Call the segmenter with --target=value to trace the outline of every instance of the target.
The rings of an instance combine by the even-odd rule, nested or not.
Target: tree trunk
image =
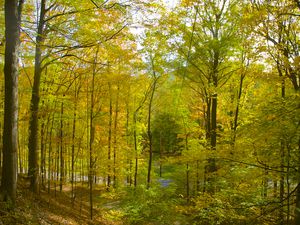
[[[162,137],[162,133],[160,130],[160,135],[159,150],[160,157],[159,164],[159,176],[162,177],[162,147],[163,149],[162,143],[162,139],[161,135]]]
[[[285,168],[284,164],[285,150],[284,146],[284,142],[285,141],[281,140],[280,147],[280,158],[281,160],[280,165],[281,169],[280,178],[280,224],[283,225],[284,223],[284,191],[285,175],[284,168]]]
[[[152,90],[149,102],[148,111],[148,119],[147,132],[149,143],[149,158],[148,165],[147,182],[147,186],[148,190],[150,188],[151,178],[152,163],[153,153],[152,135],[151,128],[151,121],[152,107],[153,99],[156,87],[156,86],[158,79],[155,75],[155,71],[154,73],[154,79],[152,87]]]
[[[235,148],[236,137],[236,133],[238,125],[238,120],[240,107],[240,103],[243,89],[243,82],[246,75],[244,72],[243,72],[240,77],[239,89],[238,92],[237,101],[235,109],[233,122],[232,129],[233,134],[232,135],[232,154]]]
[[[137,185],[138,166],[138,158],[139,154],[138,150],[137,135],[137,122],[138,118],[137,118],[139,111],[142,107],[147,98],[147,97],[151,90],[150,86],[149,88],[145,94],[144,97],[139,105],[135,110],[133,116],[133,120],[134,128],[133,133],[134,141],[135,159],[135,163],[134,180],[134,187],[138,186]]]
[[[134,187],[138,186],[137,185],[137,181],[138,167],[138,156],[137,139],[136,125],[137,121],[137,113],[139,112],[135,111],[133,116],[134,122],[133,120],[134,124],[134,129],[133,133],[134,139],[134,143],[135,159],[135,163],[134,180]]]
[[[0,147],[0,171],[1,173],[2,163],[2,159],[3,145],[2,134],[3,136],[2,129],[2,121],[0,121],[0,133],[1,131],[0,136],[0,144],[1,142]],[[1,96],[3,96],[2,94]]]
[[[29,142],[28,146],[29,152],[28,158],[29,162],[28,175],[30,179],[30,190],[35,193],[39,192],[38,191],[39,182],[38,149],[38,114],[39,110],[40,90],[41,68],[41,59],[42,57],[41,46],[44,39],[43,34],[44,36],[44,30],[46,7],[46,0],[41,0],[40,13],[38,25],[38,32],[36,38],[35,60],[34,75],[34,80],[32,90],[32,95],[30,107],[30,111],[31,115],[30,114],[29,131]]]
[[[284,202],[285,176],[285,143],[283,139],[283,137],[280,141],[280,165],[281,169],[280,178],[280,210],[279,214],[280,212],[279,218],[280,216],[280,223],[281,225],[285,224],[284,217]],[[278,60],[277,65],[277,70],[279,74],[279,76],[282,80],[281,87],[281,96],[283,100],[286,97],[285,80],[281,66]]]
[[[287,196],[289,196],[287,199],[287,220],[286,224],[289,225],[290,223],[290,205],[291,199],[290,201],[290,157],[291,149],[288,143],[287,145],[287,173],[286,177],[287,189]]]
[[[60,193],[62,190],[65,174],[65,167],[64,163],[63,140],[63,116],[64,110],[63,101],[61,104],[61,110],[60,117],[61,115],[60,122]]]
[[[5,48],[5,63],[4,67],[5,81],[4,125],[3,136],[3,161],[1,185],[0,200],[11,202],[14,206],[16,197],[17,175],[17,167],[18,162],[17,158],[18,144],[18,75],[18,63],[19,43],[21,18],[21,14],[23,2],[22,0],[5,0],[5,37],[6,41]]]
[[[90,211],[90,218],[92,221],[93,217],[93,184],[94,170],[93,166],[94,162],[93,151],[93,146],[95,133],[95,129],[93,121],[94,117],[94,104],[95,106],[94,99],[95,77],[96,73],[96,67],[97,59],[99,48],[97,48],[96,54],[94,60],[93,69],[92,80],[91,95],[91,99],[90,118],[90,134],[89,153],[89,177],[88,175],[89,183],[89,191]]]
[[[190,178],[189,173],[190,171],[189,164],[187,161],[186,166],[186,190],[187,198],[186,196],[187,202],[188,204],[190,201]],[[185,139],[185,150],[187,151],[189,150],[188,143],[188,135],[186,132]]]
[[[41,162],[40,166],[41,174],[41,180],[42,188],[46,187],[45,186],[44,182],[45,180],[45,153],[44,149],[45,150],[44,146],[45,146],[44,142],[45,130],[45,123],[43,120],[41,127],[41,138],[40,142],[41,154],[40,152],[41,158]]]
[[[216,147],[217,131],[216,132],[217,126],[217,94],[213,94],[211,104],[211,129],[210,142],[210,146],[212,151],[216,151]],[[214,181],[215,183],[214,175],[215,177],[214,172],[216,172],[216,164],[215,157],[213,156],[209,158],[208,159],[208,164],[205,171],[207,176],[207,185],[208,183],[207,190],[208,192],[213,193],[215,192]]]
[[[128,100],[126,102],[126,143],[128,147],[130,146],[130,142],[129,139],[130,135],[129,128],[129,118],[130,114],[129,105],[129,99],[130,99],[129,95],[130,91],[128,91]],[[129,168],[127,170],[127,185],[130,184],[128,185],[132,186],[132,160],[130,152],[128,155],[127,153],[127,161]]]
[[[54,114],[53,112],[52,118],[50,131],[49,135],[49,139],[48,154],[48,194],[50,194],[51,180],[52,179],[53,181],[53,174],[54,172],[52,168],[53,162],[53,157],[50,156],[53,156],[52,149],[52,133],[54,122]],[[50,119],[50,114],[49,117]]]
[[[297,186],[296,197],[296,203],[295,216],[295,220],[294,224],[297,225],[299,225],[300,223],[300,200],[299,202],[300,196],[300,184],[299,182]]]
[[[211,136],[211,98],[207,97],[206,98],[206,105],[207,105],[205,113],[206,119],[205,117],[206,125],[206,140],[209,141]]]
[[[112,97],[111,84],[110,82],[108,83],[109,87],[109,93],[110,97],[109,102],[109,122],[108,139],[108,168],[107,185],[107,190],[109,190],[111,183],[111,167],[110,163],[111,159],[111,148],[112,130],[112,119],[113,119],[112,115],[113,111],[112,104]]]
[[[211,148],[212,150],[216,150],[216,146],[217,132],[217,94],[213,94],[212,99],[212,103],[211,120]],[[216,168],[211,168],[214,169]]]
[[[295,219],[294,223],[295,225],[299,225],[300,223],[300,166],[298,166],[298,183],[296,191],[296,200],[295,215]],[[299,155],[300,149],[300,138],[298,141],[298,160],[300,160],[300,153]]]
[[[114,186],[115,188],[117,184],[116,183],[116,167],[117,149],[117,135],[118,121],[119,103],[119,92],[120,88],[118,83],[117,92],[116,100],[115,111],[114,129],[114,138],[113,145],[114,143],[113,150],[113,176]]]
[[[18,134],[18,158],[19,166],[19,170],[16,170],[20,172],[18,173],[23,173],[23,166],[21,154],[20,140],[20,136]]]
[[[77,103],[79,91],[79,87],[77,91],[77,89],[76,82],[75,85],[75,99],[73,115],[72,135],[72,140],[71,165],[71,192],[72,206],[74,206],[75,197],[74,180],[75,161],[75,146],[76,128],[77,108]]]

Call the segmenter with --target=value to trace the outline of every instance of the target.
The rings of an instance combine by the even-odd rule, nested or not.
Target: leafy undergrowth
[[[41,190],[39,196],[32,194],[28,189],[28,183],[24,177],[19,178],[16,205],[15,210],[10,210],[6,203],[0,202],[0,225],[13,225],[26,224],[57,225],[61,224],[68,225],[92,225],[96,224],[103,225],[120,225],[123,223],[114,217],[110,219],[111,210],[107,207],[102,207],[105,203],[105,199],[99,197],[104,190],[99,188],[95,190],[93,194],[94,198],[94,203],[93,220],[90,219],[88,187],[84,186],[76,186],[76,198],[73,205],[71,198],[70,189],[69,185],[64,187],[63,192],[59,192],[59,187],[58,187],[55,195],[55,189],[51,189],[50,194],[45,190]]]

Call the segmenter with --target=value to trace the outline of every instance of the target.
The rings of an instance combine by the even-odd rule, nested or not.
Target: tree
[[[299,32],[298,17],[297,13],[299,12],[299,1],[284,0],[270,3],[269,1],[260,1],[262,2],[251,1],[253,11],[252,14],[252,22],[256,28],[253,29],[255,35],[262,39],[261,48],[268,54],[270,62],[275,67],[280,80],[280,96],[282,100],[282,106],[286,105],[287,100],[291,94],[289,92],[290,86],[288,83],[289,80],[296,94],[300,91],[299,59]],[[280,162],[281,171],[280,182],[280,214],[281,224],[289,223],[290,217],[290,174],[290,162],[291,148],[287,146],[291,146],[292,138],[283,133],[278,136],[280,156],[281,161]],[[296,208],[300,207],[300,188],[297,187]],[[299,210],[295,209],[296,220],[295,220],[296,224],[300,223],[300,215]],[[284,216],[284,202],[287,198],[287,216]],[[285,198],[285,193],[289,197]],[[285,173],[285,167],[286,169],[286,176]]]
[[[224,0],[218,1],[208,0],[210,1],[201,1],[183,2],[184,8],[192,9],[186,15],[188,23],[183,20],[183,24],[179,24],[177,28],[182,35],[184,44],[176,43],[179,55],[181,55],[186,65],[181,65],[188,71],[181,74],[197,85],[200,90],[205,107],[205,121],[206,135],[208,146],[214,153],[217,148],[217,143],[218,131],[217,126],[218,118],[217,114],[218,110],[218,94],[222,88],[232,75],[234,69],[232,61],[233,53],[236,47],[237,42],[237,38],[235,34],[239,20],[237,2]],[[214,157],[209,157],[207,163],[206,170],[208,177],[208,190],[213,193],[215,189],[212,178],[217,169],[216,161]]]
[[[23,0],[5,0],[5,37],[6,41],[4,75],[5,73],[5,97],[4,120],[3,143],[3,164],[1,186],[0,199],[15,204],[16,197],[18,156],[17,157],[18,145],[18,70],[18,60],[20,37],[21,13],[22,12]]]
[[[148,110],[147,129],[147,133],[149,148],[148,170],[147,177],[147,187],[150,188],[151,179],[151,175],[153,156],[153,142],[151,126],[151,119],[153,103],[153,99],[155,91],[156,91],[158,79],[159,79],[159,76],[156,75],[156,72],[154,68],[154,64],[152,56],[150,56],[151,66],[152,67],[153,79],[151,86],[151,92],[148,106]]]
[[[28,158],[29,163],[28,174],[30,178],[30,187],[31,191],[37,193],[39,188],[39,168],[38,139],[39,124],[40,98],[40,94],[42,73],[44,69],[52,63],[66,56],[66,54],[58,54],[71,47],[67,45],[63,50],[59,49],[54,56],[50,57],[52,54],[52,49],[55,46],[49,46],[47,54],[43,53],[46,38],[53,30],[49,29],[50,23],[52,21],[54,21],[61,17],[74,14],[78,12],[77,10],[65,12],[65,7],[57,7],[58,9],[62,9],[63,12],[57,12],[53,15],[51,15],[52,11],[58,3],[49,4],[48,8],[46,4],[50,2],[46,0],[40,0],[39,5],[37,12],[39,14],[36,28],[35,47],[34,70],[34,76],[33,80],[31,101],[30,108],[30,117],[29,128],[28,147],[29,151]],[[58,41],[62,41],[59,38]],[[60,160],[63,162],[63,159]]]
[[[173,155],[180,154],[183,146],[181,144],[182,140],[178,137],[181,131],[180,126],[178,122],[178,118],[171,114],[167,112],[163,112],[154,116],[152,133],[153,141],[154,153],[157,153],[162,156],[165,155]]]
[[[45,16],[47,11],[46,6],[46,0],[41,0],[40,7],[38,25],[37,30],[38,28],[36,39],[35,59],[34,80],[32,90],[32,95],[30,107],[31,116],[30,120],[29,131],[29,143],[28,141],[29,157],[28,155],[29,162],[28,175],[30,179],[30,187],[31,191],[37,193],[39,188],[39,181],[38,150],[38,117],[40,97],[39,95],[40,89],[40,84],[42,69],[41,70],[42,53],[42,49],[41,49],[43,41],[45,37],[44,31],[45,27]]]

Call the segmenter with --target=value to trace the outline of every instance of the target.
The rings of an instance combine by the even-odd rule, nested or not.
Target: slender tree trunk
[[[151,87],[150,86],[145,95],[143,99],[139,105],[135,110],[133,116],[133,127],[134,127],[133,131],[134,143],[135,159],[135,163],[134,180],[134,187],[138,186],[137,185],[138,166],[138,160],[139,154],[138,150],[137,135],[137,122],[138,118],[137,118],[139,111],[142,107],[148,96],[148,95],[151,91]]]
[[[71,165],[71,192],[72,206],[74,206],[75,196],[74,182],[75,158],[75,143],[76,127],[77,109],[77,105],[78,93],[75,86],[75,100],[73,112],[73,117],[72,134],[72,140]]]
[[[53,174],[54,172],[52,168],[53,163],[52,146],[52,133],[54,122],[54,114],[53,112],[52,118],[50,131],[49,135],[49,139],[48,154],[48,194],[50,194],[51,182],[52,179],[53,181]],[[50,119],[50,114],[49,117]]]
[[[243,88],[243,82],[246,75],[245,73],[242,73],[240,77],[239,88],[238,92],[237,101],[234,114],[234,117],[232,129],[233,134],[232,135],[232,144],[231,142],[232,148],[232,154],[235,148],[236,137],[236,133],[238,125],[238,121],[240,106],[241,99]]]
[[[152,163],[153,151],[152,135],[151,128],[151,122],[152,106],[154,95],[156,88],[156,86],[158,79],[155,75],[155,71],[154,74],[154,78],[151,95],[150,97],[148,109],[148,117],[147,132],[149,143],[149,158],[148,165],[147,182],[147,186],[148,190],[150,188],[151,178]]]
[[[285,171],[284,173],[285,167],[285,143],[283,139],[281,139],[280,142],[280,165],[281,169],[280,180],[280,207],[280,223],[281,225],[285,224],[284,213],[284,202],[285,176]],[[284,99],[286,94],[285,85],[285,81],[279,62],[277,62],[277,70],[282,80],[281,87],[281,95],[282,99]]]
[[[116,187],[117,186],[116,181],[117,183],[116,174],[116,168],[117,150],[117,135],[118,121],[119,103],[119,92],[120,88],[118,83],[116,99],[115,112],[114,129],[114,136],[113,145],[114,143],[113,150],[113,175],[114,187]]]
[[[38,191],[39,183],[38,148],[38,118],[40,95],[40,91],[41,69],[41,65],[42,53],[41,46],[43,42],[44,36],[43,38],[44,32],[45,19],[46,7],[46,0],[41,0],[39,21],[38,22],[38,32],[36,38],[35,60],[34,75],[34,80],[32,90],[32,95],[30,107],[30,111],[31,115],[30,114],[29,133],[29,142],[28,146],[29,152],[28,158],[29,162],[28,175],[30,179],[30,190],[35,193],[39,192]]]
[[[110,97],[109,102],[109,122],[108,139],[108,168],[107,185],[107,190],[109,190],[111,183],[111,152],[111,148],[112,130],[112,121],[113,117],[112,98],[111,84],[110,82],[108,83],[109,89],[109,93]]]
[[[206,119],[205,117],[206,125],[206,140],[209,141],[211,136],[211,98],[207,97],[206,98],[206,106],[207,104],[206,113]]]
[[[217,125],[217,94],[213,94],[212,96],[211,115],[211,125],[210,146],[212,151],[216,151],[216,147],[217,131],[216,133]],[[215,187],[214,181],[215,183],[215,176],[214,172],[216,172],[216,164],[215,157],[213,156],[209,158],[208,159],[208,164],[205,171],[207,178],[207,185],[208,183],[207,190],[208,192],[213,193],[216,191],[214,185]]]
[[[187,203],[191,202],[190,201],[190,178],[189,174],[190,172],[189,163],[186,163],[186,189],[187,199]],[[185,148],[187,152],[189,150],[188,145],[188,135],[186,132],[185,139]]]
[[[27,130],[28,130],[27,126],[23,125],[23,129],[22,142],[23,150],[20,157],[22,157],[22,161],[24,166],[23,169],[23,173],[26,173],[28,170],[28,160],[27,156],[28,156],[26,149],[25,151],[27,144],[26,136],[27,134]]]
[[[43,121],[41,125],[41,134],[40,145],[41,151],[40,155],[41,159],[40,167],[41,173],[41,180],[42,188],[46,187],[45,186],[45,181],[44,183],[45,179],[45,154],[44,150],[45,150],[44,146],[44,142],[45,126],[45,122]]]
[[[284,223],[284,201],[284,182],[285,184],[284,163],[285,151],[284,144],[283,140],[281,140],[280,147],[280,158],[281,160],[280,165],[281,169],[280,178],[280,196],[280,206],[281,204],[280,211],[280,224],[283,225]]]
[[[129,100],[127,100],[126,103],[126,143],[128,147],[130,146],[130,142],[129,139],[130,135],[129,128],[129,118],[130,114],[129,105]],[[128,151],[127,158],[127,162],[129,167],[127,171],[127,185],[132,186],[132,160],[131,155]],[[128,91],[128,99],[130,99],[129,96],[130,91]]]
[[[291,151],[289,144],[287,144],[287,173],[286,177],[287,189],[287,197],[288,195],[287,202],[287,220],[286,224],[289,225],[290,223],[290,149]]]
[[[296,191],[296,200],[295,215],[295,219],[294,224],[296,225],[300,224],[300,166],[298,166],[298,183]],[[298,159],[300,162],[300,138],[298,141]]]
[[[93,144],[95,132],[95,128],[93,125],[93,120],[91,120],[90,129],[90,140],[89,157],[89,193],[90,211],[90,218],[92,221],[93,217],[93,179],[94,175],[93,164]],[[92,114],[92,110],[91,108],[91,112]],[[91,116],[92,118],[92,115]]]
[[[211,120],[211,148],[212,150],[216,150],[217,131],[217,94],[213,94],[212,97],[212,103]],[[211,165],[213,167],[211,168],[214,172],[215,168],[215,165]]]
[[[62,101],[61,106],[61,110],[60,117],[61,115],[60,122],[60,192],[62,191],[65,174],[65,165],[64,156],[63,139],[63,120],[64,106]]]
[[[55,188],[55,196],[56,198],[56,194],[57,188],[56,190],[59,181],[60,171],[60,162],[59,164],[60,156],[60,146],[58,140],[56,143],[56,156],[55,154],[56,158],[55,166],[56,168],[56,173]]]
[[[162,135],[160,130],[160,137],[159,152],[160,156],[159,167],[159,176],[162,177],[162,147],[163,149],[162,142],[162,136],[161,138]]]
[[[94,170],[93,166],[94,162],[93,151],[93,145],[95,133],[95,129],[93,121],[94,117],[94,92],[95,84],[96,66],[99,48],[97,48],[96,54],[94,59],[93,70],[92,78],[91,95],[91,99],[90,118],[90,134],[89,153],[89,190],[90,210],[90,218],[92,221],[93,217],[93,184]]]
[[[204,116],[206,135],[206,139],[207,143],[209,143],[211,135],[211,98],[206,94],[205,98],[206,108],[204,108],[204,112],[205,112]],[[208,165],[205,165],[203,179],[203,183],[204,183],[202,191],[205,193],[207,189],[207,185]],[[199,177],[199,160],[197,160],[196,165],[196,191],[198,195],[198,193],[200,189],[198,184],[200,183]]]
[[[20,141],[20,137],[18,134],[18,154],[19,168],[19,173],[23,173],[23,164],[22,166],[23,163],[22,162],[21,151],[22,153],[21,148]]]
[[[0,199],[9,202],[14,206],[16,198],[17,175],[18,159],[17,153],[18,149],[18,76],[18,65],[19,43],[21,19],[21,14],[23,2],[22,0],[5,0],[5,37],[6,41],[5,48],[5,63],[4,67],[5,83],[4,129],[3,132],[3,160],[2,175],[0,193]]]
[[[134,180],[134,187],[138,186],[137,185],[137,181],[138,167],[138,156],[137,139],[137,133],[136,128],[137,130],[136,126],[137,120],[137,113],[138,113],[136,110],[133,116],[134,128],[133,135],[134,139],[134,143],[135,159],[135,163]]]

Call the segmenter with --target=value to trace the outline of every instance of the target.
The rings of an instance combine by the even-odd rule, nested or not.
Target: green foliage
[[[177,213],[176,206],[180,200],[175,193],[175,187],[171,184],[167,187],[163,187],[158,183],[154,184],[156,185],[152,185],[150,189],[147,189],[145,185],[139,185],[136,189],[128,188],[125,196],[122,203],[122,208],[125,213],[125,218],[128,224],[148,224],[149,222],[152,224],[160,224],[162,225],[175,224],[176,221],[181,223],[179,224],[188,224],[184,222],[186,218],[184,216]]]
[[[182,143],[182,139],[180,136],[181,131],[182,133],[182,129],[176,118],[169,114],[166,113],[162,114],[156,115],[154,119],[153,118],[152,131],[153,144],[154,152],[160,155],[165,155],[180,154],[183,148]]]

